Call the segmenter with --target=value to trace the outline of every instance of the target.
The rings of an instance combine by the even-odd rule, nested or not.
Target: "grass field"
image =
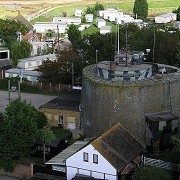
[[[50,0],[52,1],[45,0],[41,0],[37,1],[33,0],[26,0],[28,1],[22,0],[17,1],[9,0],[1,0],[0,3],[0,18],[6,18],[10,16],[16,16],[18,10],[26,17],[31,14],[39,12],[46,12],[46,17],[39,17],[41,18],[34,20],[37,21],[47,21],[51,20],[53,16],[61,15],[62,12],[67,12],[69,16],[73,16],[75,8],[76,9],[84,9],[88,6],[97,2],[101,3],[103,4],[105,8],[110,7],[117,7],[122,11],[127,14],[128,14],[132,15],[132,11],[134,3],[134,0],[109,0],[105,1],[101,0],[97,1],[91,0]],[[180,0],[148,0],[149,8],[149,16],[151,17],[159,14],[172,12],[172,10],[177,9],[180,4]],[[21,8],[13,8],[3,7],[3,4],[17,4],[21,6]],[[48,12],[48,8],[50,11],[51,7],[52,9],[53,10]],[[34,23],[34,21],[31,22]]]

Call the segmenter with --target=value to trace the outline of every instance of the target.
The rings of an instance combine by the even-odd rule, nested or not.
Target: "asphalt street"
[[[23,93],[21,93],[21,98],[26,100],[29,104],[30,103],[37,109],[42,105],[53,99],[58,96],[53,96],[37,94]],[[9,99],[13,100],[17,98],[18,98],[18,92],[10,92],[10,98],[9,95],[8,91],[0,91],[0,112],[4,110],[6,108],[9,103]]]

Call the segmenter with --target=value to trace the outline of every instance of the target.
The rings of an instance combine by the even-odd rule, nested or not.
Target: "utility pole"
[[[154,36],[153,49],[153,62],[154,64],[154,60],[155,48],[155,44],[156,38],[155,29],[155,25],[154,28]]]
[[[72,88],[73,90],[74,82],[74,65],[72,60]]]
[[[126,56],[125,60],[126,62],[126,66],[128,66],[127,61],[127,26],[126,29],[126,49],[125,47],[126,51]]]
[[[60,49],[59,38],[60,40],[59,33],[59,26],[57,24],[57,42],[58,40],[57,45],[57,51],[59,55],[60,53]]]

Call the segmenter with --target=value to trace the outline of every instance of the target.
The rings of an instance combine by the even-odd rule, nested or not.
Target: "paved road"
[[[37,109],[42,105],[53,99],[58,96],[53,96],[37,94],[21,93],[21,98],[26,100],[26,101],[30,103]],[[0,112],[4,110],[5,108],[9,103],[9,96],[8,91],[0,91]],[[13,99],[11,100],[18,98],[18,93],[16,92],[11,92],[10,95],[10,99]]]
[[[20,178],[10,177],[12,176],[1,175],[0,173],[0,180],[20,180]]]

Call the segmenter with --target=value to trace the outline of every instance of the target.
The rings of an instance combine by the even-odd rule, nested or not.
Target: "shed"
[[[81,17],[82,15],[83,10],[79,9],[77,9],[76,11],[75,9],[74,15],[75,13],[75,17]]]

